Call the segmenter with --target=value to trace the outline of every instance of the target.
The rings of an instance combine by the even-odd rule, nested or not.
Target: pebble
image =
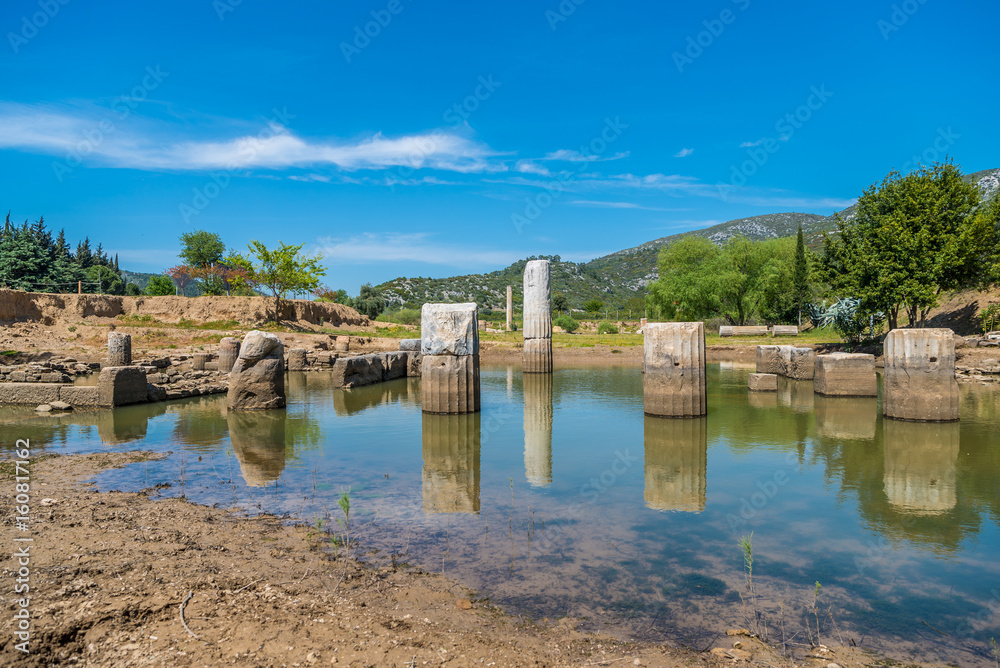
[[[51,405],[47,404],[42,404],[37,406],[35,410],[37,412],[50,412],[54,409]]]

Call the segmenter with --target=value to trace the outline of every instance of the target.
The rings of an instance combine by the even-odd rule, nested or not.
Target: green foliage
[[[600,323],[597,330],[597,334],[618,334],[619,332],[618,327],[613,324],[609,322],[605,321]]]
[[[987,215],[977,213],[979,190],[964,179],[959,169],[951,163],[937,163],[902,176],[894,170],[879,183],[868,187],[859,199],[854,217],[848,221],[838,220],[839,236],[826,238],[824,265],[835,288],[861,298],[861,311],[870,313],[881,311],[888,315],[890,329],[897,327],[900,311],[906,309],[911,325],[924,322],[927,314],[936,304],[941,291],[972,285],[987,272],[983,262],[989,255],[988,245],[995,237]]]
[[[173,282],[168,276],[162,275],[157,275],[151,277],[147,283],[145,293],[150,296],[168,296],[175,295],[176,290]]]
[[[416,309],[401,309],[394,312],[390,311],[384,312],[376,318],[380,321],[391,322],[395,324],[412,325],[419,325],[421,321],[421,311]]]
[[[568,333],[574,333],[579,327],[579,322],[570,316],[568,315],[561,315],[553,321],[553,325],[558,326]]]
[[[276,249],[268,249],[261,241],[253,240],[248,245],[249,257],[234,253],[226,258],[226,263],[233,270],[230,282],[235,288],[255,289],[259,287],[269,290],[275,300],[274,322],[278,320],[278,307],[281,300],[286,298],[291,293],[308,292],[318,288],[320,277],[326,274],[326,270],[319,264],[321,257],[303,254],[301,250],[304,244],[288,245],[280,241]]]
[[[983,309],[979,312],[979,316],[982,330],[984,334],[993,331],[1000,319],[1000,304],[996,303],[992,303],[987,307]]]
[[[96,266],[104,266],[117,274],[114,260],[106,255],[99,245],[96,250],[91,250],[89,238],[79,243],[75,254],[71,251],[64,232],[60,231],[54,240],[42,217],[33,223],[26,221],[19,226],[12,223],[8,214],[0,233],[0,287],[39,292],[76,293],[78,281],[87,279],[84,271]],[[98,292],[98,285],[83,284],[84,292]]]
[[[860,299],[854,298],[838,299],[833,305],[828,308],[815,305],[807,305],[811,320],[816,327],[827,327],[831,325],[850,349],[867,339],[874,339],[877,333],[880,333],[886,315],[880,312],[870,314],[862,309]]]
[[[353,303],[353,308],[360,313],[374,319],[383,311],[386,309],[387,304],[385,299],[381,293],[373,287],[369,282],[361,286],[358,297],[354,298]]]
[[[797,317],[801,320],[801,315],[805,305],[811,301],[809,274],[809,267],[804,240],[803,230],[800,223],[797,234],[792,281],[792,294]]]
[[[552,298],[552,310],[559,312],[566,312],[569,307],[566,295],[557,292]]]
[[[182,234],[179,239],[182,247],[178,255],[183,262],[191,267],[202,268],[209,267],[222,261],[226,248],[218,233],[211,233],[204,230],[196,230],[192,232]]]
[[[129,282],[130,283],[126,283],[125,291],[125,295],[130,296],[138,296],[143,294],[142,290],[137,284]]]
[[[773,321],[787,320],[794,311],[791,274],[793,265],[794,244],[790,238],[756,241],[743,237],[730,238],[721,248],[706,239],[694,235],[685,237],[660,252],[660,279],[650,286],[649,302],[666,318],[681,320],[698,320],[721,316],[733,325],[744,325],[757,318]]]
[[[585,311],[593,315],[597,314],[604,308],[604,304],[602,301],[595,299],[586,301],[583,306]]]
[[[86,281],[96,284],[95,292],[114,295],[121,295],[125,294],[125,284],[119,273],[109,266],[103,265],[95,265],[86,270]]]

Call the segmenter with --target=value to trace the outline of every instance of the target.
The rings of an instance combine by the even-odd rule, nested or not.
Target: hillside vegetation
[[[686,236],[704,237],[719,246],[738,234],[757,241],[793,236],[801,223],[807,245],[816,251],[821,247],[823,234],[837,233],[836,216],[848,220],[853,218],[856,207],[852,205],[832,216],[803,213],[776,213],[738,219],[702,229],[660,238],[583,263],[564,262],[557,256],[540,256],[552,262],[552,294],[565,294],[571,308],[580,309],[585,302],[596,298],[612,309],[635,308],[635,299],[645,297],[647,286],[658,279],[657,259],[661,249]],[[507,284],[513,286],[516,308],[521,302],[523,270],[528,258],[498,271],[445,278],[401,277],[376,286],[392,307],[418,308],[422,303],[474,301],[488,309],[504,309]],[[965,180],[976,183],[986,199],[996,198],[1000,190],[1000,169],[990,169],[966,175]]]

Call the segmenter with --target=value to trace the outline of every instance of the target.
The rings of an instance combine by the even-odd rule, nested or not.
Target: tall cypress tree
[[[801,222],[798,229],[793,275],[793,286],[794,300],[798,315],[798,324],[801,328],[803,308],[810,297],[809,270]]]

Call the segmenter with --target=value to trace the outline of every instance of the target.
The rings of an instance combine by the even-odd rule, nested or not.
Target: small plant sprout
[[[743,552],[744,560],[744,574],[746,597],[741,591],[740,595],[745,611],[749,600],[750,610],[745,612],[751,631],[766,642],[767,638],[767,626],[765,617],[759,609],[755,586],[753,580],[753,567],[754,561],[752,541],[753,537],[753,531],[748,535],[740,538],[739,544]]]
[[[342,492],[337,504],[345,516],[337,519],[337,523],[344,530],[341,534],[333,536],[331,540],[332,544],[336,547],[343,545],[347,551],[345,555],[349,554],[350,540],[350,509],[351,505],[350,496],[350,487],[346,492]]]
[[[818,609],[817,605],[819,596],[821,591],[821,585],[819,581],[816,581],[815,584],[813,606],[813,612],[816,625],[814,645],[818,646],[820,643],[820,632],[818,614]]]

